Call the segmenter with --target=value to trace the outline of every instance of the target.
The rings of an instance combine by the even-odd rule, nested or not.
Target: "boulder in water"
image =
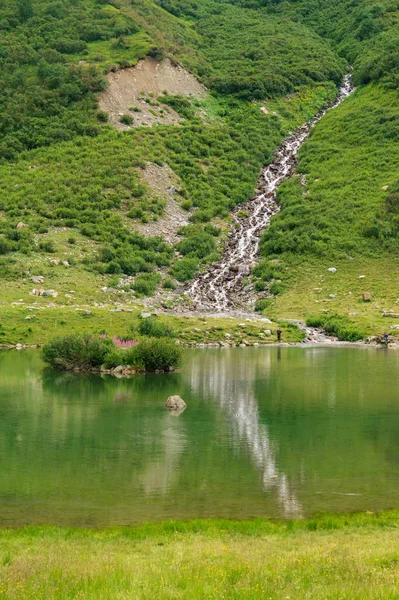
[[[166,403],[166,407],[167,409],[175,411],[175,410],[180,411],[184,410],[187,406],[185,402],[181,397],[177,395],[174,395],[169,397]]]

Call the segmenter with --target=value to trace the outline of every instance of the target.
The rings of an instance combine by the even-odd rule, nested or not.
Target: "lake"
[[[130,525],[144,521],[203,517],[248,518],[252,517],[299,518],[327,512],[372,511],[397,507],[399,495],[399,352],[383,349],[277,347],[187,350],[181,373],[139,375],[129,380],[50,371],[42,365],[38,351],[4,352],[0,353],[0,526],[18,526],[28,524],[50,524],[80,526]],[[164,404],[171,394],[179,394],[189,407],[179,416],[168,413]]]

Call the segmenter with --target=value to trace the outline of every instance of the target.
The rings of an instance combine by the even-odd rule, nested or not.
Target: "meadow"
[[[155,523],[129,528],[94,529],[90,530],[49,527],[31,527],[0,531],[0,597],[6,599],[85,598],[120,599],[133,597],[143,599],[202,598],[217,599],[299,598],[314,599],[392,599],[397,597],[398,558],[397,545],[398,512],[321,517],[311,520],[279,522],[258,519],[251,521],[227,521],[219,520]]]

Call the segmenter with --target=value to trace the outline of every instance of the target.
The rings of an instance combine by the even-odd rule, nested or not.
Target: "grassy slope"
[[[261,165],[272,157],[275,148],[289,126],[318,110],[333,93],[332,84],[314,86],[314,81],[339,78],[343,64],[321,39],[312,34],[307,41],[304,26],[226,5],[211,18],[215,3],[203,1],[196,16],[176,17],[149,1],[135,4],[121,3],[121,10],[107,5],[101,9],[84,0],[74,3],[70,11],[46,1],[34,4],[22,20],[14,4],[7,1],[0,16],[6,24],[4,31],[6,78],[1,84],[13,88],[13,105],[6,107],[12,117],[3,119],[3,150],[0,235],[1,275],[15,282],[14,299],[20,285],[19,275],[35,264],[34,275],[46,262],[46,245],[49,238],[54,240],[55,253],[62,252],[65,241],[58,228],[68,228],[75,237],[77,231],[96,243],[86,243],[87,254],[76,258],[97,271],[130,275],[170,266],[174,259],[170,251],[157,242],[129,235],[129,218],[134,228],[134,212],[144,219],[156,219],[160,208],[139,181],[137,167],[149,162],[168,163],[179,176],[182,184],[181,197],[187,207],[197,207],[195,229],[186,229],[184,235],[202,243],[190,245],[190,256],[175,275],[183,279],[192,275],[199,263],[215,259],[215,241],[200,224],[215,217],[227,217],[229,209],[252,194]],[[176,56],[212,86],[226,85],[238,71],[242,76],[237,85],[243,100],[224,95],[208,99],[202,107],[213,123],[209,127],[193,116],[183,128],[169,127],[120,133],[96,121],[93,91],[103,86],[99,71],[113,63],[134,64],[154,43]],[[300,86],[302,100],[284,122],[272,115],[267,117],[250,100],[260,94],[282,94]],[[39,87],[44,87],[53,104],[51,112],[34,101],[36,113],[31,115],[25,106],[28,94],[34,100]],[[219,24],[219,44],[237,38],[245,53],[235,53],[235,42],[219,61],[220,48],[215,46],[212,33],[215,22]],[[35,35],[35,49],[20,56],[13,51],[13,40],[28,44]],[[31,87],[19,88],[10,74],[19,68]],[[275,78],[269,71],[270,52],[279,58],[279,72]],[[67,70],[81,59],[97,65],[97,72],[85,66]],[[71,265],[71,272],[77,273],[73,287],[82,286],[81,269]],[[237,22],[252,32],[248,39],[241,40]],[[253,54],[265,30],[267,34],[259,55]],[[16,224],[21,220],[29,225],[26,230],[15,232]],[[284,41],[283,31],[290,26],[289,44]],[[62,93],[56,97],[53,88],[57,81]],[[99,256],[98,249],[107,245],[107,253]],[[70,51],[76,45],[83,44],[83,51]],[[135,32],[120,39],[119,32]],[[84,78],[85,86],[80,90],[80,78]],[[312,60],[312,73],[306,66]],[[205,257],[201,250],[208,244]]]
[[[126,598],[157,599],[187,598],[232,599],[286,598],[301,599],[392,599],[397,597],[398,558],[397,545],[398,512],[376,515],[357,515],[346,517],[325,517],[316,521],[277,523],[261,520],[245,522],[213,521],[174,522],[104,530],[78,530],[41,527],[2,531],[0,535],[0,597],[6,599],[31,599],[97,598],[114,600]]]
[[[298,170],[301,176],[295,177],[282,186],[279,193],[282,209],[263,236],[262,253],[266,257],[265,266],[271,257],[276,257],[290,268],[283,275],[283,293],[271,303],[271,311],[286,316],[304,316],[326,310],[357,314],[352,317],[371,331],[389,324],[380,317],[383,311],[397,312],[398,297],[395,282],[397,275],[397,245],[396,230],[387,233],[378,228],[382,215],[386,214],[386,200],[394,188],[398,175],[399,148],[398,143],[399,106],[397,100],[397,93],[373,84],[359,90],[337,109],[327,114],[301,150]],[[367,290],[374,296],[371,303],[362,303],[362,294]],[[333,266],[338,269],[336,274],[330,275],[326,269]],[[302,174],[306,176],[306,183],[301,178]]]

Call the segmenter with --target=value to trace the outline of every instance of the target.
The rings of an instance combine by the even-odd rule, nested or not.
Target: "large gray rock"
[[[177,395],[174,395],[169,397],[166,403],[166,407],[170,410],[180,410],[178,411],[184,410],[187,406],[185,402],[181,397]]]

